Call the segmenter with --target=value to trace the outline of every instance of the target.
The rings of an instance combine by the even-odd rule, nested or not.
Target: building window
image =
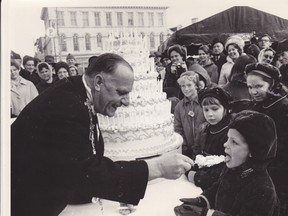
[[[133,13],[134,12],[127,12],[128,18],[128,26],[134,26]]]
[[[89,25],[89,13],[87,12],[82,12],[83,21],[83,25],[84,27],[88,27]]]
[[[154,33],[151,33],[150,36],[150,48],[155,48],[155,38]]]
[[[94,13],[95,21],[95,26],[101,26],[100,13],[101,12],[96,12]]]
[[[112,26],[112,16],[111,12],[106,12],[106,22],[107,26]]]
[[[163,15],[164,17],[163,13],[158,13],[158,25],[160,26],[164,26],[164,20]]]
[[[143,12],[139,12],[138,15],[138,25],[140,26],[144,26],[144,13]]]
[[[123,13],[121,12],[117,12],[117,25],[119,26],[123,26]]]
[[[99,32],[97,35],[97,47],[103,48],[102,47],[102,36]]]
[[[149,24],[150,28],[152,26],[154,26],[154,13],[153,12],[149,12],[148,15],[149,20]]]
[[[164,41],[164,33],[160,33],[159,37],[159,41],[161,45]]]
[[[145,37],[145,33],[143,32],[140,33],[142,39],[143,38]]]
[[[67,51],[66,36],[63,34],[61,34],[60,39],[60,43],[61,51]]]
[[[91,44],[90,35],[87,33],[85,36],[85,44],[86,50],[91,50]]]
[[[77,19],[76,12],[70,12],[71,21],[71,25],[73,26],[77,26]]]
[[[77,34],[74,34],[73,37],[73,43],[74,51],[79,51],[79,38]]]
[[[57,22],[58,26],[64,26],[64,12],[62,11],[57,11]]]

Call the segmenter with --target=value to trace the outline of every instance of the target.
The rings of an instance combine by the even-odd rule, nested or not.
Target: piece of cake
[[[210,167],[223,162],[225,161],[225,156],[223,155],[220,156],[216,155],[202,156],[204,155],[197,155],[195,160],[194,163],[198,165],[199,168],[208,167]]]

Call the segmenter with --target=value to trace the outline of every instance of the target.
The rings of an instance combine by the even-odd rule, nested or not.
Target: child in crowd
[[[200,127],[200,131],[197,135],[196,143],[193,147],[194,158],[199,154],[206,156],[213,155],[224,155],[224,149],[223,145],[227,140],[228,125],[230,121],[230,102],[232,101],[232,97],[225,91],[219,87],[212,87],[210,88],[206,88],[200,91],[199,90],[198,100],[202,107],[205,118],[207,122],[203,123]],[[206,167],[199,169],[196,167],[192,168],[192,170],[188,172],[188,179],[203,190],[209,187],[218,180],[219,176],[224,165],[224,163],[221,163],[210,167]]]
[[[192,71],[188,71],[183,73],[182,73],[180,77],[177,81],[180,87],[183,94],[184,94],[184,98],[176,105],[174,113],[174,130],[178,133],[183,137],[182,152],[185,155],[192,157],[193,153],[192,152],[192,148],[195,143],[197,133],[199,133],[199,127],[205,120],[202,109],[198,101],[198,91],[206,86],[203,81],[199,82],[199,75]]]
[[[274,122],[269,116],[253,111],[244,110],[236,114],[229,125],[228,138],[227,142],[224,144],[226,156],[225,160],[226,164],[217,183],[213,184],[213,186],[206,190],[199,196],[195,198],[185,199],[180,199],[184,204],[177,206],[174,210],[177,216],[229,216],[275,216],[279,214],[279,203],[273,183],[267,171],[267,165],[275,158],[276,154],[277,137]]]
[[[288,216],[288,156],[288,135],[287,131],[288,127],[288,105],[287,90],[280,81],[280,73],[278,68],[266,63],[256,63],[247,65],[245,70],[247,75],[247,85],[252,98],[255,102],[255,105],[252,109],[270,116],[275,122],[277,134],[277,154],[275,160],[269,165],[268,170],[275,185],[276,191],[281,203],[281,215]]]

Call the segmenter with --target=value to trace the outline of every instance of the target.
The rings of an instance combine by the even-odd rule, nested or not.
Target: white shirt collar
[[[87,96],[89,101],[92,102],[92,100],[93,102],[91,89],[87,84],[84,76],[86,75],[84,73],[82,76],[82,80],[85,87]]]

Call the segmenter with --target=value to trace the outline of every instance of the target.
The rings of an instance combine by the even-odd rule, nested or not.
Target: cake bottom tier
[[[130,141],[131,142],[117,143],[105,143],[105,151],[104,155],[109,158],[115,161],[124,160],[146,159],[154,157],[170,152],[176,152],[181,153],[181,148],[183,140],[181,136],[177,133],[173,133],[172,136],[163,138],[163,136],[156,137],[152,137],[147,139]]]

